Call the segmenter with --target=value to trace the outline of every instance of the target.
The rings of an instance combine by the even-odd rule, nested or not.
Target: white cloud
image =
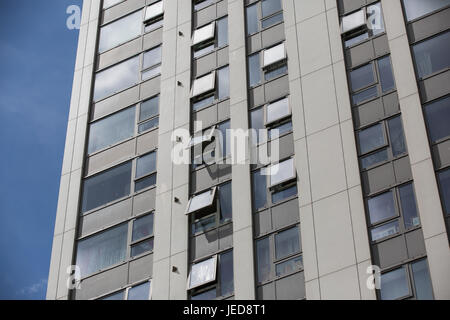
[[[18,294],[24,296],[26,296],[38,293],[40,291],[46,287],[47,283],[47,279],[41,279],[40,281],[32,285],[19,290]]]

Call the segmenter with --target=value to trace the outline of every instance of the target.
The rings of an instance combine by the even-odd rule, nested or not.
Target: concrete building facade
[[[450,1],[380,0],[84,0],[61,180],[47,292],[47,299],[179,299],[310,299],[450,299],[449,215],[450,211]],[[238,161],[232,131],[265,130],[267,135],[251,135]],[[171,160],[179,153],[185,154],[190,163]],[[254,158],[268,150],[269,162]],[[210,154],[213,161],[205,161],[205,154]]]

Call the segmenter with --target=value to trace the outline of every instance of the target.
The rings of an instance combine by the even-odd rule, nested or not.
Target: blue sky
[[[66,10],[69,5],[81,5],[82,0],[0,0],[0,148],[1,152],[0,167],[0,299],[44,299],[47,281],[63,154],[78,35],[78,30],[69,30],[66,26],[67,15]]]

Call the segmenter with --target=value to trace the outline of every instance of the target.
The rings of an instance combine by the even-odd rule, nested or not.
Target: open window
[[[341,22],[341,30],[342,34],[347,34],[350,32],[354,32],[355,30],[362,29],[367,30],[366,8],[362,8],[362,9],[342,17]]]
[[[285,44],[284,42],[282,43],[272,47],[265,50],[264,49],[263,62],[263,68],[267,68],[271,66],[276,63],[280,62],[286,59],[286,53]]]
[[[197,263],[192,265],[190,273],[188,278],[187,289],[190,290],[209,283],[216,281],[217,269],[217,255],[214,256],[206,260]]]
[[[164,9],[163,1],[160,1],[146,7],[145,11],[144,22],[145,28],[145,32],[148,32],[153,30],[161,26],[162,26],[163,21]]]
[[[198,29],[194,31],[193,38],[193,46],[196,46],[207,41],[214,39],[215,33],[215,26],[216,24],[217,23],[213,22],[209,24]]]
[[[281,162],[270,167],[269,166],[270,188],[273,188],[279,186],[296,178],[296,173],[294,165],[294,158],[289,159]]]
[[[205,192],[195,195],[189,200],[186,211],[186,214],[189,214],[197,212],[197,211],[211,207],[213,205],[216,194],[217,187],[215,187]]]
[[[214,135],[214,133],[216,128],[215,124],[214,126],[207,130],[202,134],[199,134],[197,133],[192,136],[189,141],[187,147],[188,148],[194,147],[204,143],[205,142],[211,141]]]
[[[216,72],[212,70],[212,72],[206,75],[200,77],[194,80],[192,87],[191,97],[196,98],[202,95],[214,90],[215,88],[215,76]]]
[[[291,112],[289,104],[289,98],[287,97],[269,104],[266,109],[266,119],[265,117],[266,126],[275,124],[281,121],[287,117],[291,115]]]

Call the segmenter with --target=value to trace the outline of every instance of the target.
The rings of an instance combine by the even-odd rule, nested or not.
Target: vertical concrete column
[[[155,240],[152,291],[152,299],[178,299],[182,300],[187,298],[186,285],[188,273],[188,218],[185,214],[189,193],[189,164],[175,165],[172,161],[172,149],[176,142],[173,135],[174,131],[181,128],[189,131],[190,105],[190,77],[191,11],[191,1],[165,1],[162,53],[162,68],[160,102],[160,115],[157,169],[158,178],[156,197],[155,222]]]
[[[366,288],[366,270],[371,262],[361,185],[343,52],[336,1],[326,0],[283,0],[290,88],[290,99],[294,131],[296,168],[298,176],[300,218],[305,277],[306,299],[375,299],[375,292]]]
[[[79,35],[77,54],[70,107],[61,178],[57,212],[54,234],[46,299],[52,300],[66,300],[70,297],[67,282],[69,275],[66,270],[73,264],[77,221],[79,214],[79,200],[80,194],[87,125],[89,118],[89,111],[91,95],[91,85],[93,77],[97,38],[97,31],[99,23],[100,1],[94,0],[84,0],[83,4],[81,24]]]
[[[250,170],[249,159],[247,153],[245,163],[234,163],[232,166],[233,232],[233,247],[234,279],[235,299],[239,300],[246,299],[255,299],[255,291],[253,241]],[[230,95],[230,105],[231,129],[240,129],[247,130],[249,126],[248,116],[246,62],[246,48],[245,43],[246,39],[245,26],[244,1],[240,0],[228,0],[229,42]]]
[[[436,299],[450,299],[450,279],[447,274],[450,269],[450,253],[438,188],[437,184],[427,135],[417,83],[416,79],[400,0],[381,0],[382,4],[392,61],[394,74],[396,81],[404,129],[408,148],[418,207],[425,243],[434,294]]]

